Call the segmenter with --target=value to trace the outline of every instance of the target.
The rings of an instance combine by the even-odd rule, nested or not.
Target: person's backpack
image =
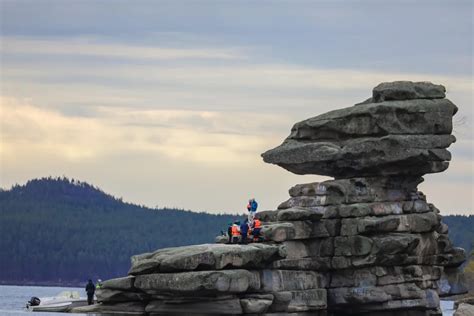
[[[251,210],[255,212],[257,210],[258,204],[255,200],[252,201]]]

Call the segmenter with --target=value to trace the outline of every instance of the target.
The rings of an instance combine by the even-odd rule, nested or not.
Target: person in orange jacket
[[[232,239],[232,243],[238,243],[240,239],[240,222],[236,220],[232,226],[231,231]]]
[[[260,240],[260,236],[261,226],[262,225],[260,220],[257,218],[255,218],[252,224],[252,230],[253,240],[254,242],[258,242]]]

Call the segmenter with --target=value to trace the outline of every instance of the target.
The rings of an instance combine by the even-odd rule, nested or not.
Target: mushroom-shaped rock
[[[452,134],[452,117],[457,111],[457,107],[444,97],[444,87],[426,83],[417,85],[404,82],[383,83],[376,88],[374,94],[380,102],[363,104],[329,112],[297,123],[293,126],[290,136],[279,146],[262,154],[265,162],[276,164],[296,174],[318,174],[341,178],[400,175],[420,175],[445,171],[452,156],[446,149],[456,140]],[[416,92],[411,96],[401,97],[410,94],[402,92],[411,89]]]

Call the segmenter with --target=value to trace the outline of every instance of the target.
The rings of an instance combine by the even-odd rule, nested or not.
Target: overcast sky
[[[450,168],[444,173],[426,176],[420,188],[444,214],[473,213],[474,178],[473,129],[473,1],[180,1],[83,1],[1,0],[0,186],[4,188],[38,177],[63,175],[91,183],[124,200],[150,206],[165,206],[212,212],[243,212],[249,197],[256,197],[262,209],[273,209],[288,197],[287,190],[294,184],[328,179],[323,177],[294,175],[279,167],[263,163],[259,154],[280,144],[297,121],[365,100],[380,81],[421,80],[446,85],[448,98],[459,106],[454,133],[458,140],[451,148],[453,158]]]

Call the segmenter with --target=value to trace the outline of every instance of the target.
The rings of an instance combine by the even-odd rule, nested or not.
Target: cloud
[[[473,92],[472,77],[459,75],[455,76],[411,72],[375,71],[332,68],[319,68],[312,66],[283,63],[260,62],[253,64],[248,59],[244,65],[238,59],[244,56],[236,49],[217,49],[169,48],[157,46],[142,47],[130,45],[112,44],[97,44],[82,40],[57,39],[53,40],[22,39],[14,37],[3,38],[1,52],[6,56],[20,53],[32,56],[33,60],[10,61],[4,64],[5,77],[19,78],[42,79],[53,83],[73,77],[76,82],[98,79],[93,83],[100,84],[100,79],[108,84],[117,85],[133,83],[170,85],[221,88],[244,87],[251,90],[266,89],[315,89],[335,90],[348,89],[366,89],[381,82],[398,80],[431,81],[444,84],[450,92]],[[129,63],[109,61],[105,63],[101,60],[80,60],[79,55],[85,55],[113,58],[119,56],[126,58],[155,58],[173,59],[188,58],[192,61],[186,64],[180,63],[152,64]],[[61,61],[44,59],[37,54],[67,54],[72,60]],[[208,58],[214,60],[212,64],[203,65],[199,58]],[[230,59],[223,64],[214,61],[220,58]]]
[[[100,42],[93,38],[49,38],[45,39],[21,37],[1,37],[2,43],[1,48],[2,54],[20,54],[51,55],[84,56],[90,56],[114,58],[129,59],[162,60],[183,59],[238,59],[245,58],[243,52],[236,49],[230,49],[208,48],[201,49],[195,48],[182,48],[158,47],[150,46]]]
[[[99,141],[110,141],[112,134],[94,118],[68,118],[50,110],[46,110],[33,106],[27,101],[9,97],[0,97],[0,107],[2,118],[1,135],[2,139],[1,143],[2,163],[7,165],[16,161],[26,159],[33,163],[33,156],[40,153],[44,155],[53,157],[58,156],[70,161],[94,158],[103,146]]]
[[[177,159],[198,161],[205,164],[219,164],[230,165],[236,162],[242,163],[254,159],[259,151],[263,151],[270,139],[276,141],[275,137],[261,130],[262,136],[255,132],[257,127],[265,121],[283,121],[277,117],[270,115],[257,115],[249,113],[227,113],[173,110],[139,110],[127,108],[118,109],[100,108],[101,115],[97,117],[70,117],[49,109],[43,109],[33,105],[27,100],[19,100],[15,98],[2,97],[0,107],[2,115],[2,145],[1,150],[3,163],[14,164],[20,159],[31,159],[31,156],[40,155],[45,156],[50,155],[73,162],[78,162],[90,159],[97,159],[102,156],[132,151],[145,155],[153,153]]]
[[[467,125],[472,126],[472,108],[464,105],[472,103],[473,83],[472,76],[423,74],[414,72],[388,72],[347,69],[329,69],[285,63],[258,62],[251,57],[243,63],[233,60],[204,64],[200,59],[193,59],[186,63],[139,63],[97,59],[85,60],[76,58],[73,52],[68,52],[72,60],[45,59],[36,55],[32,49],[30,59],[19,59],[6,53],[2,71],[4,95],[33,99],[36,104],[55,109],[69,115],[90,116],[98,115],[95,108],[104,106],[152,109],[182,109],[198,111],[236,111],[278,113],[291,118],[295,121],[327,111],[351,105],[368,97],[372,87],[383,81],[404,80],[423,81],[427,80],[446,85],[448,92],[448,97],[460,106],[460,115],[467,115]],[[57,43],[51,39],[47,44],[48,50],[64,44],[60,39]],[[114,54],[116,44],[103,44],[111,48],[103,52]],[[137,50],[135,58],[142,58]],[[152,49],[162,49],[158,45]],[[192,48],[188,55],[192,55]]]

